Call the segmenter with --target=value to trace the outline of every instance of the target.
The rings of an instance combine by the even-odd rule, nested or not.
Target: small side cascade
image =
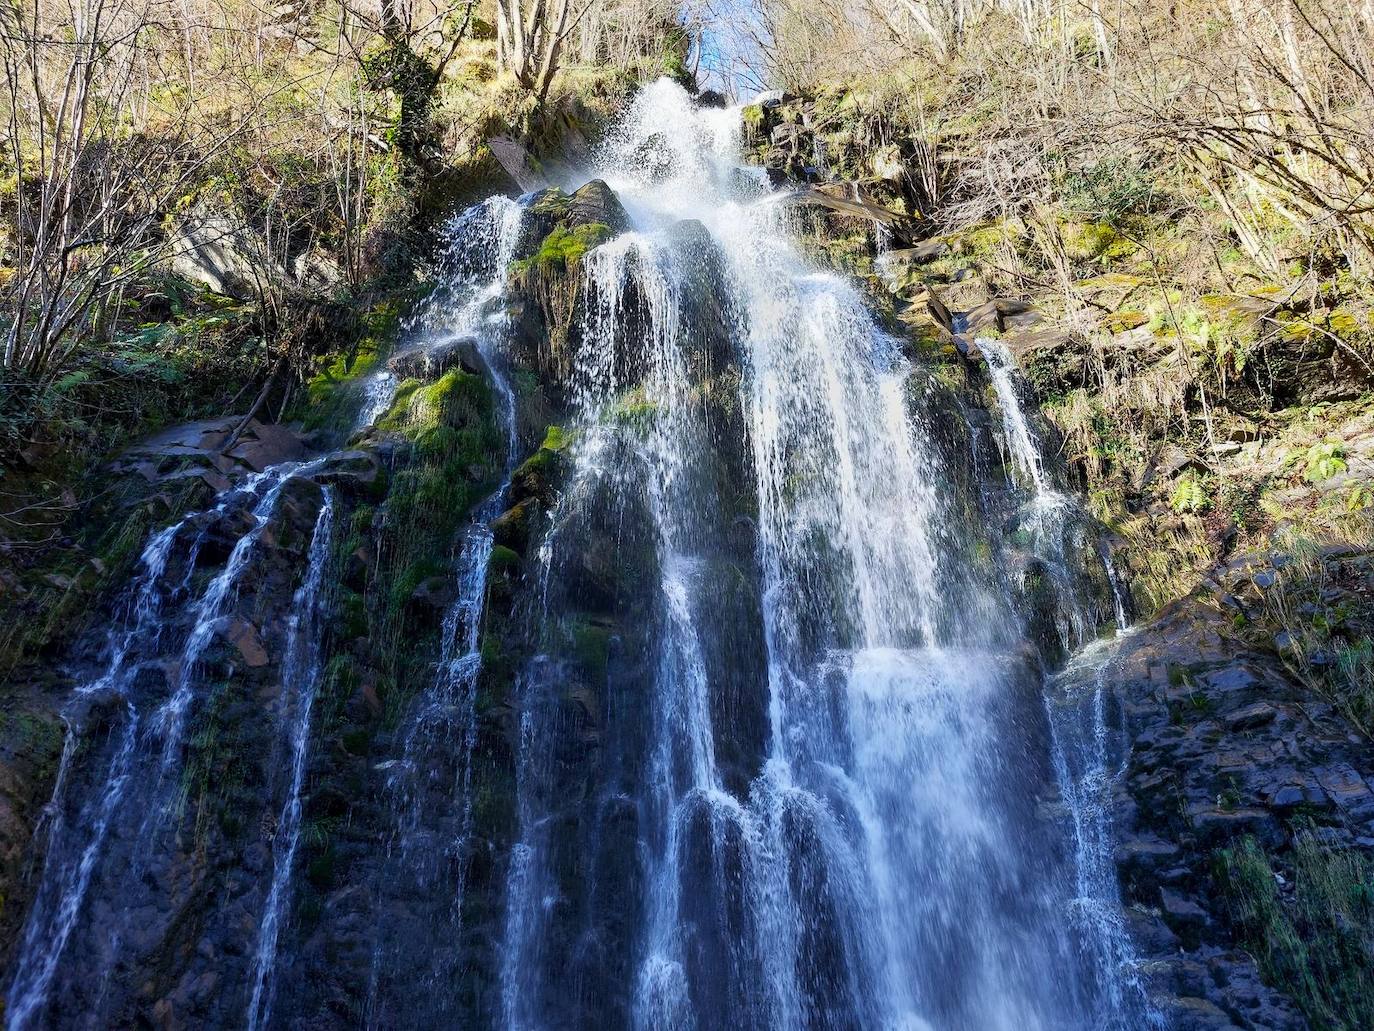
[[[292,880],[302,824],[302,797],[308,758],[314,705],[321,672],[326,576],[334,539],[334,495],[326,486],[310,546],[306,576],[293,598],[282,678],[284,708],[288,713],[289,782],[273,840],[273,869],[271,883],[259,925],[247,1019],[249,1031],[270,1025],[274,994],[279,935],[283,916],[290,904]]]
[[[1106,552],[1095,548],[1088,530],[1089,521],[1075,497],[1057,487],[1048,467],[1040,442],[1032,429],[1019,393],[1014,356],[1000,340],[978,336],[974,343],[983,357],[999,404],[1006,452],[1010,459],[1013,487],[1027,498],[1020,507],[1020,525],[1028,540],[1031,553],[1042,564],[1053,591],[1055,621],[1063,649],[1070,652],[1092,640],[1099,619],[1089,602],[1092,592],[1087,587],[1082,557],[1091,550],[1096,550],[1110,583],[1119,625],[1127,609]]]
[[[1050,730],[1052,764],[1065,809],[1073,855],[1072,915],[1098,980],[1096,1026],[1115,1029],[1161,1026],[1161,1018],[1149,1003],[1121,909],[1112,835],[1112,791],[1121,774],[1125,756],[1112,757],[1117,740],[1107,722],[1111,693],[1109,675],[1122,635],[1129,633],[1128,603],[1109,552],[1100,544],[1096,550],[1110,590],[1117,636],[1090,642],[1089,637],[1097,618],[1085,608],[1083,578],[1073,567],[1086,556],[1086,520],[1075,498],[1055,487],[1041,449],[1029,423],[1016,383],[1014,357],[1002,342],[984,337],[976,339],[998,398],[1005,441],[1019,485],[1031,495],[1023,507],[1034,553],[1050,568],[1059,610],[1068,614],[1068,623],[1060,623],[1062,644],[1072,653],[1067,666],[1047,679],[1044,695]]]
[[[1132,631],[1126,628],[1116,637],[1093,642],[1074,656],[1066,667],[1048,680],[1044,697],[1052,735],[1052,762],[1067,815],[1074,860],[1072,915],[1099,979],[1097,1027],[1112,1029],[1163,1028],[1166,1022],[1149,1001],[1138,957],[1122,915],[1112,830],[1113,793],[1123,775],[1127,755],[1120,745],[1123,728],[1108,724],[1112,701],[1111,674],[1120,644]]]
[[[223,569],[211,582],[194,607],[194,625],[181,656],[176,688],[154,715],[154,724],[163,735],[163,767],[170,770],[180,753],[186,714],[194,693],[198,663],[215,635],[219,621],[278,502],[289,475],[297,470],[296,462],[270,468],[253,480],[252,488],[266,487],[252,511],[252,526],[235,544]]]
[[[416,341],[404,350],[422,367],[442,359],[445,350],[465,340],[480,341],[498,331],[506,316],[503,306],[509,272],[520,235],[523,210],[519,202],[497,195],[461,212],[450,221],[445,231],[446,243],[435,270],[433,291],[402,328]],[[362,400],[354,427],[355,433],[369,428],[390,409],[402,377],[386,365],[372,373],[362,384]],[[499,377],[496,385],[509,405],[512,400],[509,384]]]
[[[380,875],[379,894],[412,900],[430,898],[430,905],[398,904],[402,917],[382,916],[375,934],[368,995],[369,1025],[382,1027],[402,1009],[408,1018],[445,1019],[450,1001],[444,992],[451,956],[437,949],[418,962],[407,946],[416,930],[403,924],[429,918],[438,921],[429,933],[455,940],[460,930],[473,811],[473,756],[478,729],[477,693],[482,667],[481,635],[494,537],[490,524],[504,510],[518,451],[515,392],[506,371],[507,314],[503,306],[509,271],[521,231],[523,210],[517,202],[496,196],[454,218],[434,291],[414,321],[425,357],[456,340],[470,341],[497,399],[506,436],[503,481],[474,509],[451,570],[454,593],[441,622],[439,659],[433,680],[415,698],[400,730],[398,756],[390,761],[384,789],[393,820]],[[424,997],[401,998],[408,988]]]
[[[293,461],[250,476],[244,483],[223,493],[212,510],[190,514],[155,534],[146,545],[126,594],[126,616],[121,629],[110,632],[104,670],[79,688],[67,713],[68,741],[48,812],[46,860],[19,947],[6,1017],[7,1027],[14,1031],[40,1022],[77,925],[89,919],[90,888],[97,879],[139,878],[143,852],[174,810],[186,717],[196,699],[201,660],[218,630],[286,482],[304,467]],[[85,733],[83,714],[112,700],[118,714],[102,770],[95,782],[102,786],[84,805],[69,797],[72,789],[70,764],[76,738]],[[192,576],[208,526],[247,506],[250,528],[237,538],[223,567],[198,594],[192,591]],[[140,673],[162,663],[161,649],[174,606],[190,613],[190,630],[172,654],[172,688],[161,700],[140,685]],[[123,840],[132,832],[134,845],[122,869],[106,869],[122,862],[107,855],[112,830]],[[117,943],[126,931],[122,923],[98,929],[102,938]],[[93,965],[113,963],[113,955],[81,957],[88,977]]]

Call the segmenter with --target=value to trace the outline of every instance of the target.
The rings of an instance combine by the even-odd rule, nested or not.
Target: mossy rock
[[[550,426],[539,449],[517,468],[512,475],[512,496],[517,502],[532,498],[544,503],[550,499],[555,482],[563,473],[564,453],[571,444],[571,436],[560,426]]]
[[[324,356],[316,373],[307,381],[305,399],[296,406],[294,417],[300,419],[307,430],[326,429],[341,430],[352,423],[358,404],[362,380],[377,370],[395,335],[401,304],[398,300],[393,299],[377,305],[363,316],[363,334],[347,349]]]
[[[1122,235],[1117,228],[1105,222],[1069,223],[1063,225],[1062,229],[1066,252],[1073,259],[1083,261],[1096,261],[1106,264],[1121,261],[1133,255],[1138,249],[1136,244]]]
[[[516,504],[494,520],[491,528],[498,545],[518,554],[523,554],[529,542],[540,507],[535,498],[529,498]]]
[[[586,252],[611,238],[613,232],[610,226],[604,223],[588,223],[570,228],[558,225],[543,239],[535,253],[529,257],[513,264],[513,272],[518,275],[537,270],[543,272],[567,271],[579,261]]]
[[[590,683],[594,685],[604,684],[607,676],[612,628],[601,623],[580,622],[571,627],[572,648],[575,659]]]
[[[1104,327],[1111,333],[1120,333],[1132,330],[1144,325],[1150,321],[1150,317],[1141,311],[1126,309],[1113,312],[1104,319]]]

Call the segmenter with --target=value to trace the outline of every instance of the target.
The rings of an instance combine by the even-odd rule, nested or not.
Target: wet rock
[[[263,644],[257,628],[245,619],[236,617],[229,620],[219,631],[220,635],[234,648],[240,660],[249,668],[256,669],[266,666],[271,660]]]
[[[419,346],[405,349],[392,356],[387,363],[388,369],[400,379],[434,379],[455,368],[470,374],[483,375],[487,370],[475,337],[464,336],[429,345]]]
[[[336,453],[326,460],[311,477],[317,483],[331,485],[352,496],[364,496],[370,494],[384,479],[383,466],[372,449],[355,449]]]
[[[1017,299],[997,298],[985,302],[970,310],[967,315],[967,323],[970,330],[975,331],[992,328],[1001,333],[1007,329],[1010,318],[1032,312],[1033,307],[1029,301]]]
[[[242,421],[240,416],[182,424],[154,435],[126,450],[107,467],[111,473],[137,473],[150,483],[196,475],[238,478],[250,471],[258,472],[273,464],[303,459],[309,453],[298,433],[288,427],[251,420],[231,448],[224,452],[224,445]],[[206,479],[213,485],[224,482],[220,479]]]
[[[1319,819],[1321,840],[1343,847],[1374,831],[1374,799],[1368,780],[1374,769],[1374,757],[1307,686],[1295,680],[1279,658],[1236,639],[1232,611],[1215,598],[1232,590],[1249,599],[1255,574],[1271,567],[1267,560],[1248,555],[1213,573],[1213,588],[1167,606],[1155,620],[1124,640],[1115,682],[1131,744],[1115,818],[1118,841],[1116,858],[1126,899],[1158,910],[1176,942],[1142,916],[1131,921],[1151,992],[1175,1027],[1301,1028],[1307,1026],[1293,1001],[1262,981],[1252,961],[1236,950],[1238,933],[1223,885],[1213,880],[1217,854],[1251,837],[1272,857],[1276,871],[1305,820]]]
[[[456,595],[456,589],[451,577],[445,576],[433,576],[425,579],[411,592],[410,600],[412,604],[428,610],[432,613],[442,613],[451,605]]]
[[[925,265],[947,256],[951,253],[951,248],[947,242],[938,239],[925,241],[914,246],[905,248],[897,248],[886,252],[886,257],[889,262],[919,265]]]
[[[585,184],[572,194],[567,207],[567,226],[572,227],[599,224],[609,226],[613,234],[629,229],[630,220],[617,196],[604,181],[597,179]]]
[[[528,544],[534,521],[539,509],[538,503],[532,498],[520,502],[501,514],[491,525],[495,543],[523,555]]]

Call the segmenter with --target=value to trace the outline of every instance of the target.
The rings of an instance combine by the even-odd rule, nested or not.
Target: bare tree
[[[16,273],[6,286],[3,366],[26,374],[41,383],[61,369],[72,351],[101,326],[103,309],[125,285],[165,254],[169,242],[161,224],[227,149],[251,130],[253,109],[266,98],[259,95],[233,120],[216,117],[189,88],[166,89],[170,71],[160,66],[155,38],[166,32],[165,6],[157,0],[69,0],[61,6],[36,0],[30,7],[6,9],[2,57],[7,106],[9,159],[18,183],[11,245]]]
[[[545,99],[561,61],[563,48],[567,39],[589,9],[593,0],[584,0],[577,6],[577,0],[496,0],[498,52],[502,67],[511,72],[523,87],[533,93],[541,103]]]

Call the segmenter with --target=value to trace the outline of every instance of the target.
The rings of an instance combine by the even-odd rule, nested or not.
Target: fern
[[[1170,504],[1173,510],[1179,514],[1204,512],[1210,505],[1210,499],[1202,482],[1191,473],[1187,473],[1179,480],[1173,491]]]

